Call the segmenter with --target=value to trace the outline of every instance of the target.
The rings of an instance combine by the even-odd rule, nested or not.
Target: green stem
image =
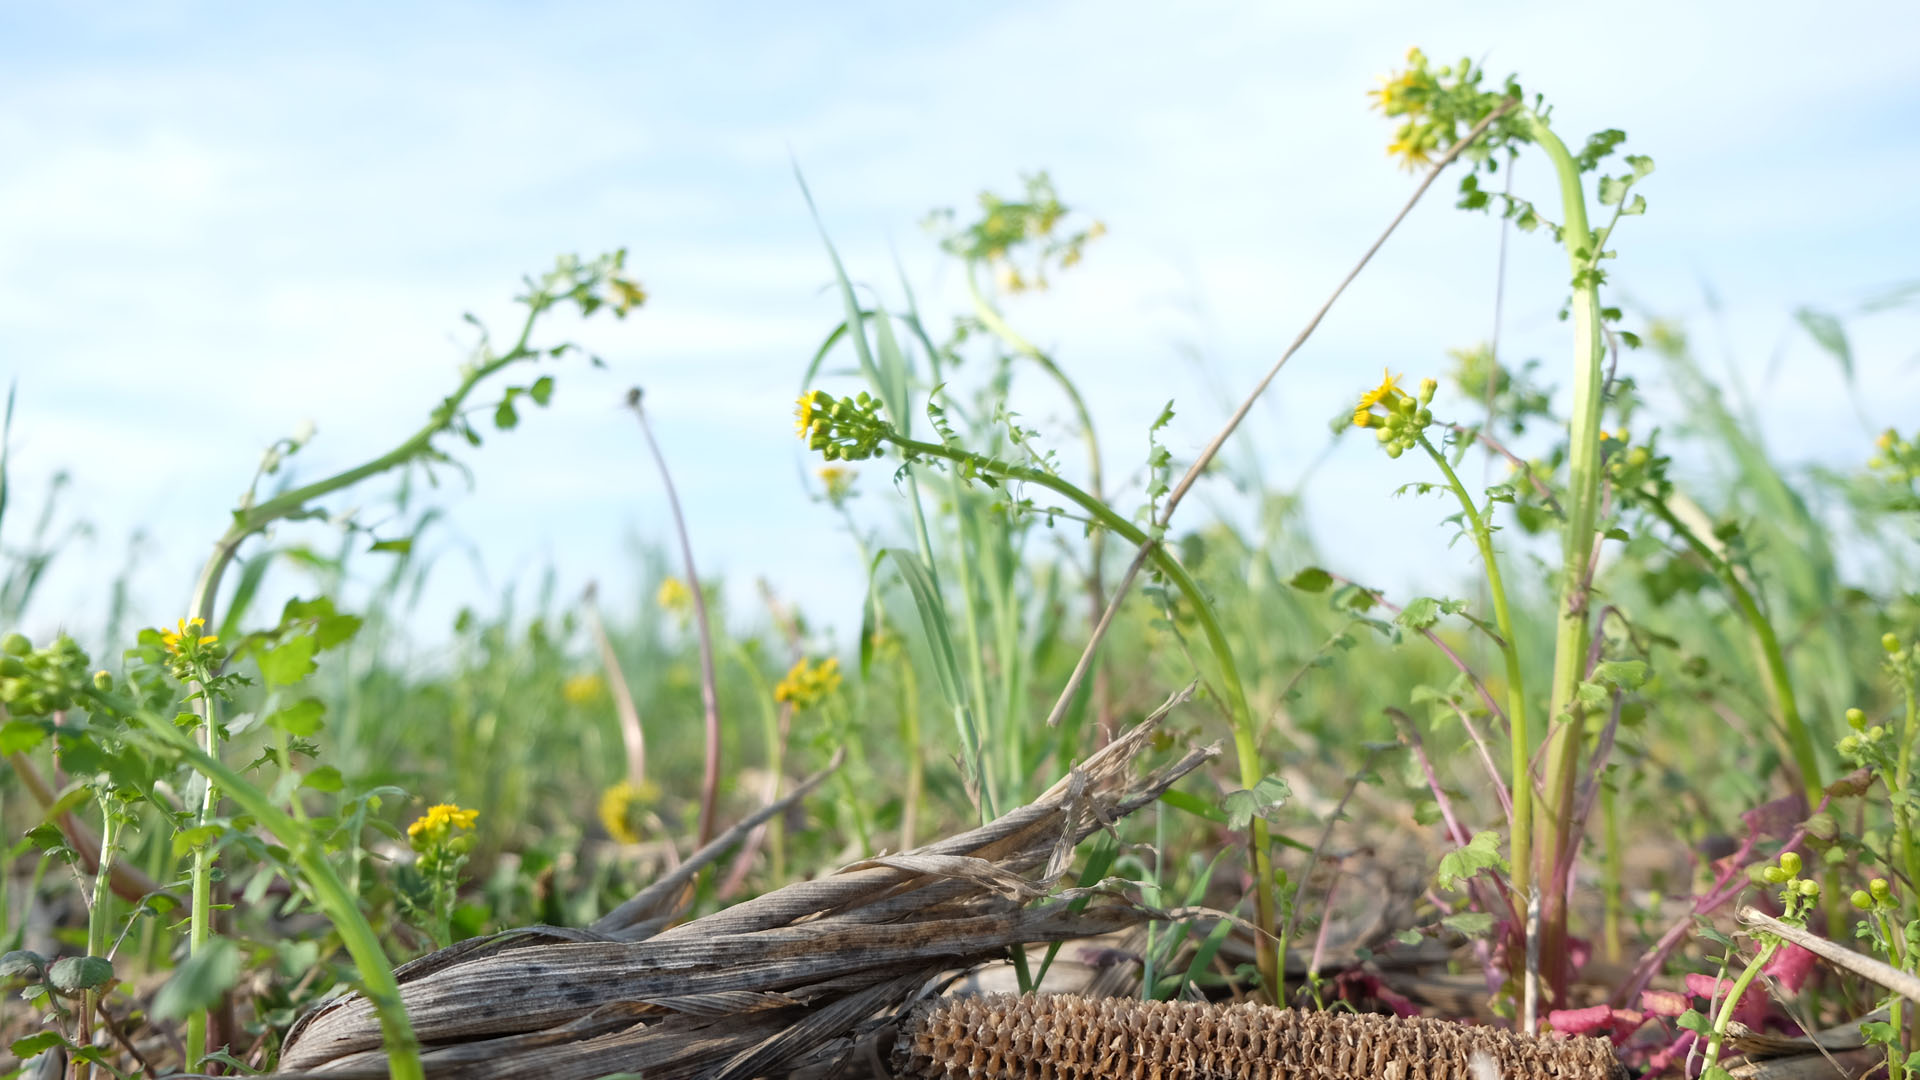
[[[1903,687],[1906,707],[1896,771],[1896,790],[1891,793],[1902,854],[1909,882],[1920,883],[1920,850],[1916,850],[1911,825],[1911,815],[1906,794],[1909,789],[1914,742],[1918,723],[1914,682],[1909,678]]]
[[[1505,665],[1510,733],[1510,783],[1513,811],[1510,827],[1510,881],[1523,906],[1531,891],[1532,848],[1529,824],[1533,813],[1533,786],[1531,772],[1531,748],[1526,693],[1514,626],[1500,568],[1492,542],[1492,529],[1448,461],[1423,434],[1418,441],[1441,471],[1464,512],[1484,565],[1500,641],[1499,645]]]
[[[211,892],[214,845],[203,837],[195,846],[190,876],[190,915],[189,956],[198,955],[210,940],[213,917]],[[212,692],[206,688],[208,672],[198,671],[194,685],[200,693],[204,751],[208,759],[219,760],[218,722]],[[199,1068],[207,1049],[209,1010],[201,1006],[187,1016],[186,1063],[191,1070]],[[220,796],[210,776],[203,775],[203,790],[195,825],[202,828],[210,825]]]
[[[323,913],[330,919],[357,967],[363,992],[380,1019],[390,1076],[396,1080],[424,1080],[417,1039],[407,1017],[391,967],[376,934],[324,854],[324,848],[317,837],[274,804],[266,794],[234,770],[205,753],[167,719],[120,698],[96,693],[89,695],[105,710],[134,718],[155,741],[172,750],[254,818],[282,844]]]
[[[109,920],[113,899],[110,873],[118,831],[118,820],[112,797],[103,793],[99,799],[102,816],[101,838],[91,906],[89,911],[87,956],[107,958],[110,950],[107,941]],[[100,991],[88,990],[83,997],[81,1029],[84,1034],[90,1028],[91,1018],[100,1005]],[[89,1063],[87,1076],[98,1076],[97,1067]]]
[[[1578,164],[1540,115],[1523,107],[1517,115],[1555,168],[1563,209],[1562,243],[1568,253],[1572,275],[1571,315],[1575,336],[1572,409],[1569,425],[1569,485],[1559,599],[1556,608],[1555,657],[1549,704],[1542,796],[1535,818],[1537,866],[1548,887],[1540,897],[1542,978],[1550,995],[1557,997],[1566,980],[1566,898],[1556,876],[1570,861],[1572,803],[1575,797],[1577,756],[1584,719],[1575,695],[1584,674],[1588,643],[1590,566],[1599,517],[1601,467],[1599,441],[1604,384],[1602,342],[1592,234]],[[1517,804],[1524,786],[1516,781],[1514,795]]]
[[[1762,968],[1771,958],[1779,944],[1778,938],[1766,941],[1758,954],[1751,960],[1733,985],[1716,1016],[1710,1036],[1702,1071],[1703,1076],[1717,1066],[1726,1033],[1735,1009],[1743,995]]]
[[[1183,565],[1143,530],[1076,485],[1046,471],[1015,465],[944,445],[924,442],[889,433],[885,437],[909,456],[934,457],[968,465],[1000,478],[1039,486],[1069,499],[1097,522],[1145,552],[1157,570],[1174,585],[1190,605],[1214,655],[1226,699],[1242,788],[1254,789],[1262,779],[1254,718],[1226,635],[1209,599]],[[1258,964],[1265,986],[1277,1002],[1282,994],[1278,958],[1268,934],[1274,925],[1273,886],[1267,822],[1256,815],[1251,824],[1249,840],[1254,865],[1256,912],[1261,935],[1256,942]]]
[[[1823,789],[1812,737],[1801,716],[1788,667],[1776,633],[1750,590],[1744,585],[1734,567],[1681,520],[1662,500],[1649,493],[1646,502],[1656,517],[1669,527],[1694,553],[1711,567],[1755,636],[1791,754],[1801,775],[1802,787],[1810,807],[1817,806]],[[1902,751],[1902,769],[1911,743],[1911,731]],[[1896,803],[1896,814],[1904,813]],[[1904,774],[1899,786],[1904,790]]]
[[[1908,1040],[1903,1013],[1904,998],[1895,994],[1889,1004],[1889,1023],[1894,1033],[1894,1041],[1888,1048],[1888,1080],[1902,1080],[1906,1072],[1905,1063]],[[1882,936],[1888,942],[1889,954],[1896,968],[1907,969],[1904,945],[1905,936],[1892,919],[1877,913],[1874,918],[1878,922]]]

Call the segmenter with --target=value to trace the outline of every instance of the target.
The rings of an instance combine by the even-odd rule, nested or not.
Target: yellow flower
[[[818,475],[825,487],[826,498],[836,505],[844,501],[851,493],[855,475],[851,469],[841,466],[828,466],[818,469]]]
[[[656,595],[656,603],[664,610],[678,614],[683,614],[690,610],[692,605],[692,595],[687,585],[676,577],[668,577],[662,581]]]
[[[477,809],[463,809],[453,804],[439,804],[429,808],[426,813],[409,825],[408,836],[417,848],[442,843],[454,830],[471,830],[479,812]]]
[[[1387,152],[1390,158],[1399,158],[1401,166],[1409,171],[1430,163],[1428,132],[1423,129],[1416,129],[1414,125],[1408,123],[1400,129],[1394,142],[1389,145]]]
[[[638,787],[624,780],[604,790],[600,798],[597,816],[612,839],[625,844],[638,843],[641,838],[633,823],[635,809],[651,803],[659,794],[658,789],[650,782],[644,782]]]
[[[840,688],[843,681],[839,671],[837,658],[829,658],[816,664],[803,659],[795,663],[774,690],[775,701],[790,703],[798,710],[804,710],[819,704]]]
[[[824,391],[816,389],[800,395],[796,404],[796,433],[803,440],[810,440],[815,427],[825,427],[833,401]]]
[[[607,280],[613,295],[613,306],[617,315],[623,316],[636,307],[643,305],[648,295],[638,283],[624,278],[614,277]]]
[[[1354,426],[1367,427],[1370,423],[1370,413],[1375,405],[1385,404],[1390,407],[1394,398],[1405,393],[1396,386],[1399,377],[1383,367],[1383,379],[1379,386],[1364,393],[1357,404],[1354,415]]]
[[[606,683],[598,673],[581,673],[569,677],[562,683],[561,696],[567,704],[578,706],[590,705],[600,700],[606,694]]]
[[[193,649],[214,644],[218,641],[217,635],[199,635],[198,631],[204,628],[204,620],[198,618],[178,620],[175,631],[160,630],[161,644],[170,655],[181,657]]]

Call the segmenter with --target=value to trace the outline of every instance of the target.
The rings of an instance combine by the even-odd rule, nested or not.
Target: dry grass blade
[[[939,973],[1002,955],[1009,946],[1112,933],[1146,921],[1152,913],[1115,897],[1077,911],[1061,900],[1022,906],[1051,882],[1027,877],[1035,871],[1057,873],[1059,844],[1076,842],[1153,799],[1218,751],[1201,748],[1145,779],[1135,779],[1132,763],[1156,724],[1157,714],[1090,758],[1038,801],[977,829],[905,853],[869,860],[815,881],[801,882],[686,924],[633,940],[671,916],[659,908],[681,890],[661,881],[587,931],[535,926],[444,950],[400,969],[401,992],[433,1078],[473,1078],[520,1075],[586,1078],[619,1071],[645,1072],[650,1080],[743,1080],[852,1050],[861,1023],[901,1005]],[[295,1025],[280,1060],[283,1070],[336,1077],[385,1075],[378,1020],[368,1002],[355,996],[324,1006]]]

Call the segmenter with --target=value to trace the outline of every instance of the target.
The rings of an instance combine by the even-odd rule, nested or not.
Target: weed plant
[[[305,438],[270,447],[197,581],[189,608],[134,634],[117,600],[92,655],[73,638],[0,640],[1,817],[10,838],[1,976],[21,992],[4,1030],[20,1069],[63,1053],[77,1076],[269,1068],[289,1023],[323,995],[350,987],[380,1005],[393,1075],[422,1075],[391,972],[395,961],[507,926],[588,923],[718,830],[834,759],[840,771],[797,815],[771,822],[697,886],[696,912],[1007,812],[1183,684],[1197,689],[1176,736],[1231,743],[1228,771],[1174,792],[1144,822],[1088,842],[1077,878],[1088,887],[1116,877],[1168,917],[1136,957],[1146,997],[1241,991],[1323,1007],[1344,993],[1317,960],[1344,862],[1334,832],[1416,834],[1432,843],[1415,917],[1386,948],[1439,937],[1485,976],[1491,1008],[1525,1030],[1605,1031],[1647,1067],[1721,1074],[1732,1023],[1767,995],[1800,1026],[1861,1018],[1896,1079],[1913,1066],[1912,1008],[1868,977],[1811,970],[1779,929],[1738,938],[1728,915],[1743,893],[1788,927],[1877,955],[1899,973],[1920,968],[1920,841],[1914,838],[1920,431],[1862,436],[1858,471],[1784,469],[1743,407],[1704,374],[1682,325],[1609,299],[1618,229],[1645,211],[1653,163],[1604,130],[1570,148],[1542,97],[1415,51],[1372,95],[1394,127],[1389,154],[1422,180],[1355,274],[1444,170],[1458,169],[1458,205],[1565,251],[1564,300],[1565,354],[1515,365],[1492,343],[1442,343],[1355,386],[1329,438],[1373,440],[1444,523],[1432,542],[1470,544],[1481,574],[1458,595],[1391,595],[1312,543],[1298,495],[1220,450],[1328,309],[1323,307],[1197,459],[1179,462],[1160,440],[1175,403],[1142,435],[1140,465],[1118,477],[1066,357],[1023,337],[1006,304],[1097,255],[1103,225],[1072,213],[1046,176],[929,221],[965,275],[968,307],[936,328],[903,278],[888,297],[860,290],[826,243],[842,312],[798,380],[797,433],[818,461],[816,498],[869,568],[856,649],[838,654],[817,627],[847,612],[793,612],[763,583],[764,621],[734,626],[721,582],[701,579],[684,526],[673,557],[638,549],[643,587],[630,597],[505,596],[459,614],[440,663],[415,663],[408,622],[431,563],[418,542],[438,523],[418,484],[551,400],[558,362],[590,356],[540,333],[555,308],[627,316],[647,300],[619,252],[527,280],[519,332],[502,346],[479,328],[473,359],[421,429],[378,458],[313,483],[292,478]],[[26,541],[7,547],[0,617],[18,626],[67,541],[50,501]],[[1174,513],[1196,482],[1223,473],[1253,497],[1251,524]],[[387,477],[398,533],[374,537],[331,509],[337,493]],[[1065,396],[1073,430],[1058,449],[1012,407],[1033,378]],[[1557,182],[1541,205],[1487,185],[1520,156],[1538,156]],[[275,538],[274,524],[316,517],[341,527],[341,547],[326,553]],[[1799,321],[1851,377],[1846,319],[1802,310]],[[271,565],[304,568],[315,588],[269,612],[261,592]],[[637,391],[629,401],[670,491],[673,448],[655,445]],[[877,528],[848,512],[853,498],[883,499],[898,512]],[[1050,964],[1013,952],[1019,980],[1037,986]],[[341,599],[353,579],[374,585],[359,611]],[[1910,288],[1860,312],[1876,318],[1916,295]],[[1238,926],[1251,964],[1225,963]]]

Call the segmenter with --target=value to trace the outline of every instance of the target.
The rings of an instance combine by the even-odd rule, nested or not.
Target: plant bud
[[[1884,651],[1890,654],[1897,653],[1901,647],[1900,639],[1891,632],[1882,635],[1881,642]],[[0,646],[10,652],[14,651],[11,645],[12,637],[9,637],[7,646]]]
[[[1860,910],[1869,910],[1873,905],[1873,898],[1864,890],[1854,890],[1849,898],[1851,905]]]
[[[1821,891],[1821,887],[1818,881],[1811,879],[1802,879],[1797,884],[1798,892],[1803,897],[1811,899],[1817,897]]]
[[[1779,858],[1779,864],[1782,870],[1790,877],[1798,877],[1803,865],[1801,856],[1796,852],[1788,851],[1782,853]]]
[[[103,693],[111,692],[114,685],[113,675],[104,669],[95,672],[92,678],[92,682],[95,689]]]
[[[31,641],[23,634],[15,632],[7,635],[4,639],[0,639],[0,652],[16,657],[24,657],[32,651]]]
[[[1866,718],[1863,710],[1856,707],[1846,710],[1845,717],[1848,726],[1857,731],[1863,731],[1866,725]]]

